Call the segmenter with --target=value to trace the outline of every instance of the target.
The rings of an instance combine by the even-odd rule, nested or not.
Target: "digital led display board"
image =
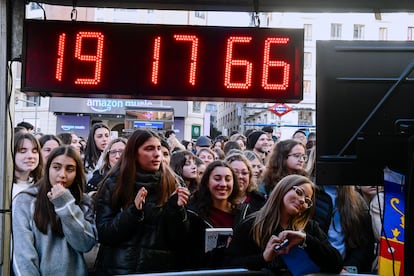
[[[120,95],[138,98],[161,99],[211,100],[235,99],[244,100],[264,100],[282,102],[300,102],[303,97],[303,29],[290,29],[194,26],[159,25],[58,21],[26,20],[24,26],[22,91],[48,94],[52,96],[79,96],[83,97],[97,95],[112,97]]]
[[[163,127],[163,122],[152,122],[138,121],[134,121],[134,127],[137,128],[145,128],[162,129]]]

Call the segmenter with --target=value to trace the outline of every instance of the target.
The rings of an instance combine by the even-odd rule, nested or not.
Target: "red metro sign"
[[[61,96],[86,96],[101,95],[109,97],[119,95],[143,98],[202,100],[219,100],[228,99],[294,102],[302,101],[303,61],[303,29],[248,28],[230,27],[147,25],[112,23],[31,20],[26,20],[24,26],[22,91],[29,93],[33,92]]]
[[[272,112],[278,116],[281,117],[291,111],[292,111],[292,108],[289,106],[285,104],[279,104],[277,103],[267,109]]]

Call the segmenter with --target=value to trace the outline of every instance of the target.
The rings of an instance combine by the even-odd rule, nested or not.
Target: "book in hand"
[[[216,248],[224,248],[228,247],[228,245],[231,239],[233,233],[233,229],[231,228],[207,228],[205,232],[205,252],[208,252]]]

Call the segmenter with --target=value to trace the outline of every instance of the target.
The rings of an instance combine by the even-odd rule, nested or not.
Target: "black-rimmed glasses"
[[[304,161],[305,162],[306,162],[308,158],[307,155],[306,155],[299,153],[293,153],[295,154],[290,154],[286,155],[289,157],[292,156],[297,159],[300,160],[298,159],[303,159]]]
[[[122,154],[124,150],[110,150],[109,153],[111,156],[116,156],[116,154],[122,155]]]

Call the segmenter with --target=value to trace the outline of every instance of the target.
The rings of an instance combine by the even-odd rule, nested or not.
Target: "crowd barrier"
[[[245,276],[243,275],[254,276],[261,276],[266,275],[266,273],[261,271],[252,271],[245,269],[218,269],[214,270],[208,270],[186,271],[174,272],[158,273],[136,274],[131,274],[134,275],[157,276],[186,276],[190,275],[199,276],[211,276],[209,275],[218,276],[228,276],[232,275],[233,276],[238,275]]]
[[[159,276],[190,276],[188,275],[195,276],[233,276],[237,275],[246,276],[244,275],[251,276],[261,276],[268,275],[266,276],[272,275],[263,271],[255,271],[239,268],[241,269],[225,269],[207,270],[187,271],[173,272],[157,273],[135,274],[129,274],[132,275]],[[356,276],[354,275],[363,276],[372,276],[372,274],[353,274],[349,273],[341,274],[317,273],[314,273],[303,276]]]

